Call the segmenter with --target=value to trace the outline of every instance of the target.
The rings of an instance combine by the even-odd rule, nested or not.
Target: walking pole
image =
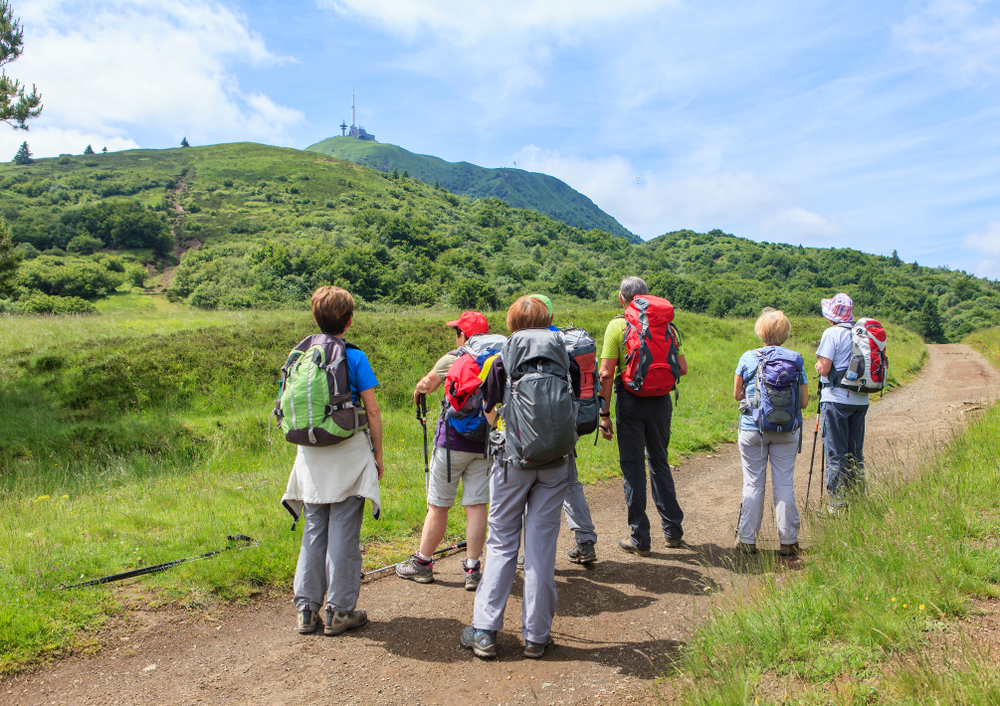
[[[811,482],[813,471],[820,419],[821,408],[818,402],[817,409],[817,414],[814,432],[814,441],[812,449],[810,467],[807,485],[807,493],[805,505],[808,508],[811,486]],[[818,382],[817,399],[820,397],[822,388],[820,383]]]
[[[416,417],[423,427],[423,446],[425,466],[425,495],[429,490],[429,472],[428,451],[427,428],[426,420],[427,416],[426,395],[420,392],[416,406]]]

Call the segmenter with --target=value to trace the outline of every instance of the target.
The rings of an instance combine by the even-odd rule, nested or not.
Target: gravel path
[[[302,703],[429,704],[583,704],[658,703],[651,680],[666,671],[692,628],[710,609],[710,593],[736,594],[759,569],[757,560],[740,562],[734,551],[733,529],[741,494],[740,462],[734,445],[723,446],[719,453],[690,458],[675,470],[689,548],[671,551],[655,536],[652,556],[640,559],[616,549],[617,540],[628,533],[620,482],[608,482],[587,489],[599,536],[597,565],[588,570],[565,560],[572,538],[564,527],[556,569],[560,602],[552,632],[557,646],[540,662],[521,658],[519,577],[508,606],[505,628],[499,637],[500,658],[492,662],[479,661],[458,647],[458,635],[471,618],[474,594],[463,591],[460,556],[438,561],[434,585],[419,585],[388,577],[365,583],[359,606],[370,613],[367,628],[335,638],[298,635],[289,595],[199,616],[174,609],[131,615],[136,629],[112,635],[98,655],[70,658],[44,670],[0,682],[0,704],[298,704]],[[905,474],[919,472],[921,460],[960,427],[970,412],[986,407],[1000,392],[1000,374],[978,354],[964,345],[933,345],[925,368],[914,383],[885,397],[870,410],[867,430],[869,467]],[[796,484],[800,507],[805,496],[813,423],[809,421]],[[778,547],[773,518],[765,519],[763,547]],[[818,459],[810,505],[818,508]]]

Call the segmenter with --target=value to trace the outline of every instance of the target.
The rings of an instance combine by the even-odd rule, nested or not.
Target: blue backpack
[[[790,432],[802,427],[803,422],[801,404],[800,380],[804,364],[802,355],[781,346],[769,346],[755,351],[758,356],[758,367],[749,379],[757,378],[751,408],[752,419],[760,432]]]

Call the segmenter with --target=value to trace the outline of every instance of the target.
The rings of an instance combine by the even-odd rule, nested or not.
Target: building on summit
[[[368,133],[363,127],[356,125],[355,110],[355,101],[353,91],[352,94],[352,122],[349,128],[345,121],[339,126],[342,130],[342,136],[354,138],[362,140],[375,140],[375,135]]]

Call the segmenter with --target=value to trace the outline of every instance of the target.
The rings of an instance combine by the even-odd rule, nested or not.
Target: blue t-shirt
[[[744,395],[747,400],[752,400],[757,382],[756,373],[759,363],[759,358],[756,348],[745,352],[740,358],[735,373],[744,379]],[[739,429],[753,431],[757,429],[751,414],[740,414]],[[803,366],[799,380],[799,384],[808,384],[808,379]],[[748,379],[752,375],[753,379]]]
[[[346,352],[348,367],[348,375],[354,403],[358,401],[360,392],[371,389],[378,385],[378,381],[364,352],[358,349],[347,347]]]

